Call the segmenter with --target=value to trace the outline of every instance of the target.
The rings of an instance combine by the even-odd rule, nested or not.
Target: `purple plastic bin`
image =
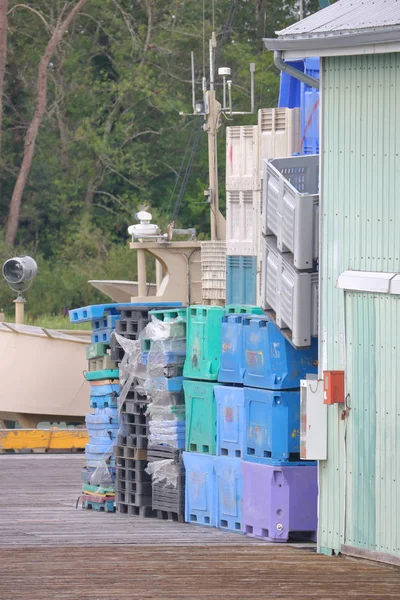
[[[289,535],[298,534],[297,537],[316,540],[317,524],[317,503],[318,491],[316,466],[287,466],[279,467],[242,461],[243,487],[243,529],[246,534],[275,542],[288,542]]]

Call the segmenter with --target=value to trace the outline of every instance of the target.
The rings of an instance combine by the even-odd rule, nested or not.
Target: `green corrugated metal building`
[[[328,407],[328,459],[319,463],[319,550],[325,553],[342,552],[400,564],[400,333],[400,179],[400,2],[383,0],[366,3],[362,0],[341,0],[331,6],[281,32],[276,40],[266,40],[267,47],[275,50],[278,59],[288,60],[310,56],[321,56],[320,109],[320,230],[321,234],[320,273],[319,356],[321,378],[324,370],[344,370],[348,409],[342,404]]]

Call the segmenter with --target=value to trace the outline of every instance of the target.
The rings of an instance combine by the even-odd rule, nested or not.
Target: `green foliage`
[[[12,252],[30,252],[38,259],[39,275],[29,293],[29,308],[34,316],[42,314],[60,314],[63,308],[104,301],[104,297],[87,283],[89,279],[136,279],[136,255],[128,250],[127,226],[134,222],[134,214],[141,208],[148,207],[159,225],[165,227],[171,218],[176,199],[173,193],[183,156],[193,129],[200,125],[196,118],[179,116],[180,112],[191,112],[190,52],[195,51],[196,90],[200,96],[204,60],[208,71],[208,40],[213,29],[211,3],[205,2],[205,17],[203,21],[203,3],[190,0],[91,0],[66,33],[50,63],[46,114],[39,132],[32,169],[24,195],[16,250],[0,247],[0,255],[5,258]],[[24,137],[34,110],[37,67],[63,4],[48,0],[32,0],[24,7],[16,0],[10,0],[8,55],[4,102],[3,145],[1,160],[0,228],[4,230],[9,204],[22,156]],[[276,105],[280,79],[273,65],[272,55],[264,49],[262,39],[296,20],[297,0],[269,2],[265,0],[215,0],[215,28],[218,40],[217,66],[230,66],[232,70],[234,107],[238,110],[249,110],[249,62],[256,62],[256,108]],[[209,215],[203,192],[208,186],[207,140],[202,133],[176,226],[196,227],[200,238],[208,238]],[[221,203],[224,207],[225,127],[231,123],[224,120],[218,142]],[[7,306],[13,296],[3,284],[0,288],[0,302]],[[256,116],[235,119],[234,124],[256,123]],[[311,0],[305,5],[308,12],[317,9],[318,0]],[[219,83],[216,92],[222,96]]]

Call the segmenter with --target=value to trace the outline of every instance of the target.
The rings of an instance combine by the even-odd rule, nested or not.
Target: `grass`
[[[91,323],[71,324],[68,317],[64,317],[59,315],[55,315],[45,314],[38,317],[34,317],[28,313],[25,316],[25,324],[28,325],[44,327],[50,329],[75,330],[91,330]],[[15,319],[14,314],[6,314],[5,317],[6,322],[14,323]]]

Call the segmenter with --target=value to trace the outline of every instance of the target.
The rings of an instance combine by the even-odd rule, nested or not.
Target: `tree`
[[[8,0],[0,0],[0,153],[1,151],[1,138],[2,128],[3,106],[3,93],[5,70],[6,66],[7,52],[7,33],[8,21],[7,16],[8,4]]]
[[[60,42],[64,34],[78,13],[84,6],[88,0],[79,0],[66,17],[64,16],[68,7],[67,3],[62,10],[55,28],[48,43],[38,68],[37,89],[36,104],[35,111],[26,136],[22,162],[11,200],[7,224],[6,238],[6,243],[10,245],[14,245],[19,225],[20,209],[23,195],[28,177],[31,169],[35,148],[36,140],[41,122],[46,108],[47,84],[49,62],[57,46]]]

